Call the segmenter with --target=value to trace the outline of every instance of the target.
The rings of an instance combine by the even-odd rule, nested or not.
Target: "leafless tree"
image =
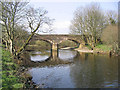
[[[11,1],[13,2],[0,2],[1,7],[2,5],[2,11],[1,9],[2,15],[2,17],[0,17],[0,25],[1,23],[4,29],[3,30],[3,36],[4,36],[6,37],[1,38],[5,41],[6,45],[13,56],[17,56],[23,52],[36,32],[39,31],[44,32],[42,31],[48,32],[44,30],[46,29],[44,28],[50,28],[46,30],[51,31],[52,19],[50,19],[50,18],[46,16],[48,12],[45,10],[40,8],[36,9],[27,6],[28,2],[18,2],[15,0]],[[16,50],[15,47],[15,34],[17,27],[20,27],[21,25],[26,27],[27,26],[29,27],[31,32],[30,33],[28,38],[25,42],[20,49]]]
[[[101,34],[104,27],[105,29],[106,24],[105,19],[105,17],[101,9],[100,10],[100,6],[97,4],[93,3],[85,7],[81,7],[79,8],[75,11],[73,20],[72,20],[70,28],[71,32],[72,33],[76,34],[80,34],[82,37],[82,39],[86,38],[88,44],[92,46],[91,47],[97,46],[96,45],[97,41],[98,42],[97,40],[101,38]]]
[[[108,21],[108,25],[111,25],[109,24],[114,25],[118,23],[118,13],[115,11],[109,10],[111,11],[107,11],[106,16],[106,20]]]
[[[37,31],[44,32],[44,29],[42,29],[46,26],[49,28],[47,29],[48,31],[46,32],[51,31],[51,27],[53,19],[51,19],[45,15],[48,13],[46,10],[40,8],[36,9],[35,9],[31,7],[30,6],[27,10],[26,8],[26,17],[27,21],[26,19],[27,22],[26,22],[29,26],[31,32],[28,38],[21,48],[17,51],[16,55],[18,55],[23,51],[24,51],[26,47],[30,42],[30,41]]]
[[[3,33],[5,37],[2,37],[2,38],[6,43],[7,48],[10,50],[11,54],[14,54],[15,53],[14,44],[14,36],[15,26],[17,22],[18,21],[19,21],[22,16],[20,15],[22,14],[18,14],[23,11],[24,11],[23,8],[28,4],[25,2],[16,2],[18,1],[9,2],[1,1],[0,4],[2,8],[0,11],[2,14],[2,16],[0,18],[0,24],[2,24],[2,25],[4,29],[3,28]]]

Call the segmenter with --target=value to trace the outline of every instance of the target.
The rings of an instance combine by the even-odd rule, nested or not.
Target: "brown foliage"
[[[108,25],[103,31],[101,39],[102,39],[103,43],[113,45],[113,44],[117,44],[118,40],[118,29],[117,25]]]

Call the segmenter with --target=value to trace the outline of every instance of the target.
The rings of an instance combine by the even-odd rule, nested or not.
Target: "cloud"
[[[54,32],[59,34],[62,33],[66,33],[64,34],[69,33],[69,31],[70,21],[61,21],[59,22],[54,22],[53,24],[53,28]]]
[[[52,27],[53,31],[48,33],[39,32],[39,34],[69,34],[69,31],[70,21],[57,21],[59,22],[54,22]],[[45,27],[46,29],[46,26]]]
[[[70,24],[70,21],[64,21],[60,22],[54,22],[53,27],[57,29],[62,29],[69,28]]]

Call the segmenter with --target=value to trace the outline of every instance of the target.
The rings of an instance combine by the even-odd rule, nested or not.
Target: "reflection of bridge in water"
[[[60,58],[59,59],[58,51],[55,50],[51,52],[53,53],[49,56],[51,57],[49,57],[43,61],[31,61],[30,59],[30,55],[28,54],[24,54],[26,58],[25,60],[24,58],[23,64],[27,67],[33,67],[46,66],[54,66],[62,64],[71,64],[75,62],[73,61],[80,60],[81,56],[82,57],[84,56],[80,55],[80,53],[76,51],[76,55],[75,53],[74,57],[66,59],[67,60],[64,60]]]

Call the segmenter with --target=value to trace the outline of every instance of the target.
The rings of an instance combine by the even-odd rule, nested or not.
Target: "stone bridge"
[[[58,45],[62,42],[68,40],[72,41],[76,43],[77,43],[78,47],[79,48],[83,47],[81,46],[85,44],[83,40],[82,40],[80,35],[70,35],[56,34],[37,34],[35,35],[34,36],[32,40],[42,40],[47,42],[50,43],[51,47],[51,50],[58,50]]]

